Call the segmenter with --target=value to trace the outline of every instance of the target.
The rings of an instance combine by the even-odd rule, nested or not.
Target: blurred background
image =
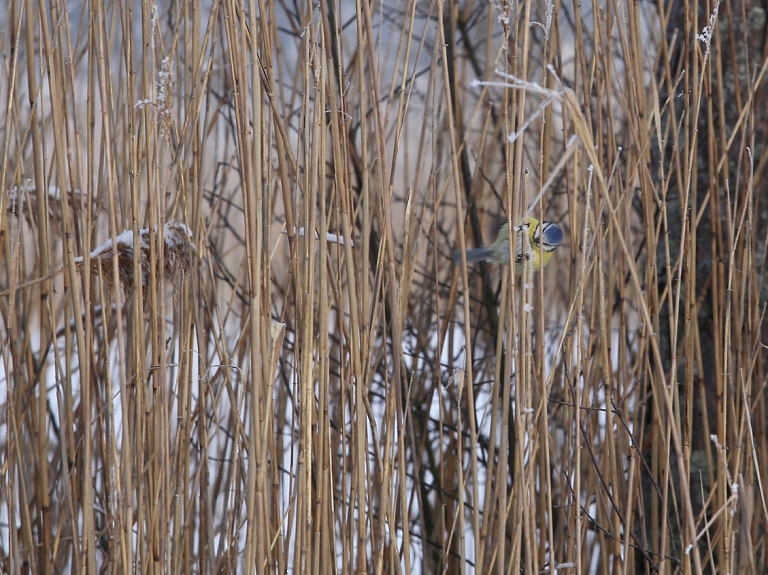
[[[11,0],[0,10],[0,573],[764,573],[766,561],[768,444],[764,331],[767,197],[766,12],[757,2],[623,1],[406,0],[111,2]],[[555,221],[566,236],[546,269],[517,276],[509,266],[452,263],[451,252],[493,242],[500,225],[526,216]]]

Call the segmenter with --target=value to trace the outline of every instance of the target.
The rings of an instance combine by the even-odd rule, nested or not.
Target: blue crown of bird
[[[535,218],[529,216],[519,220],[518,226],[513,227],[516,233],[515,250],[515,273],[521,274],[526,263],[530,271],[538,271],[547,265],[551,258],[555,249],[562,243],[564,235],[562,229],[558,224],[548,221],[540,222]],[[496,240],[492,245],[467,250],[465,259],[468,263],[481,261],[506,265],[510,263],[509,223],[505,223],[500,229]],[[452,258],[455,263],[460,264],[462,260],[462,251],[453,251]]]

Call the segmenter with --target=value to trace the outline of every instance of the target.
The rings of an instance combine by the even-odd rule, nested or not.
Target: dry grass
[[[686,1],[667,5],[606,0],[600,5],[493,2],[237,2],[43,4],[13,0],[0,11],[0,147],[0,573],[663,573],[763,573],[768,559],[766,369],[763,330],[767,220],[766,10],[749,0],[719,5]],[[528,212],[566,227],[566,242],[544,273],[520,278],[495,266],[456,267],[450,252],[489,240],[496,224]]]

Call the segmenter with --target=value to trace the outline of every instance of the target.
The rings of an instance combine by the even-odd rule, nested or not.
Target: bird
[[[529,271],[537,271],[543,268],[550,260],[554,251],[562,242],[564,237],[562,229],[557,223],[546,221],[540,223],[537,219],[529,216],[519,220],[518,224],[514,229],[517,235],[515,245],[515,274],[521,275],[526,261]],[[510,263],[509,223],[505,223],[500,229],[496,240],[492,245],[471,249],[466,252],[466,259],[468,263],[482,261],[506,265]],[[459,265],[462,260],[462,251],[454,251],[452,255],[453,261]],[[528,245],[524,245],[525,234],[527,233]]]

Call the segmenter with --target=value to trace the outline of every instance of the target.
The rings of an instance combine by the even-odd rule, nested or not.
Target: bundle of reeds
[[[118,285],[128,293],[132,291],[136,275],[134,269],[135,259],[134,252],[135,246],[133,230],[126,230],[113,239],[107,241],[90,252],[89,259],[91,273],[104,281],[106,289],[111,290],[116,286],[113,261],[116,254],[118,273]],[[179,274],[188,273],[194,264],[196,252],[192,231],[184,224],[172,220],[164,224],[162,237],[156,236],[155,251],[159,258],[162,253],[162,269],[166,280],[172,281]],[[142,287],[145,291],[149,281],[151,259],[150,238],[150,228],[141,228],[139,232],[139,260],[141,267],[140,275]],[[74,261],[80,266],[85,265],[85,258],[79,255]],[[158,244],[161,238],[164,245]]]

